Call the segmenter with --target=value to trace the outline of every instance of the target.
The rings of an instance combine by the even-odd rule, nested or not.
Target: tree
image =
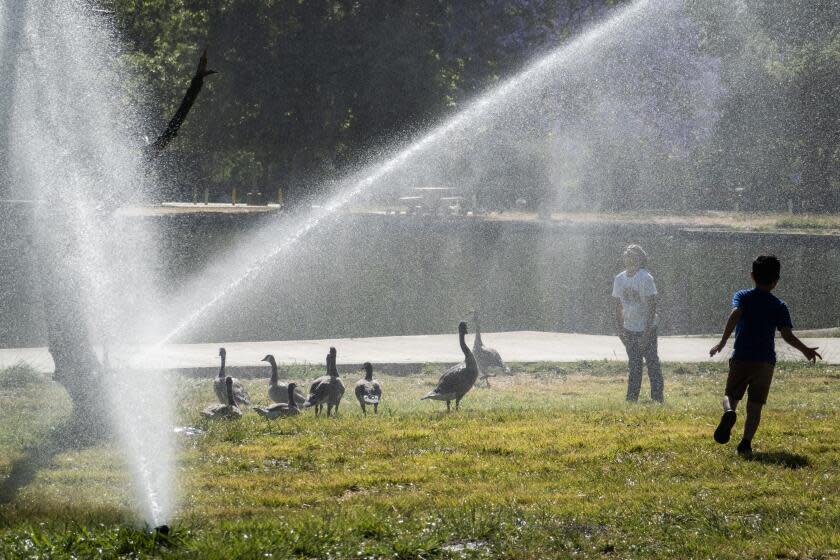
[[[94,350],[88,328],[84,320],[84,303],[80,300],[82,276],[80,271],[72,268],[70,261],[51,258],[58,247],[77,247],[79,240],[64,238],[73,229],[69,227],[54,227],[46,229],[39,259],[46,284],[43,295],[49,345],[49,350],[55,365],[54,379],[64,385],[74,403],[76,416],[82,418],[98,418],[101,409],[99,405],[98,376],[102,368]],[[181,104],[166,128],[154,143],[149,145],[147,156],[150,160],[157,156],[178,133],[199,93],[205,77],[216,72],[207,69],[207,50],[201,56],[198,66]],[[61,218],[60,210],[56,217]]]

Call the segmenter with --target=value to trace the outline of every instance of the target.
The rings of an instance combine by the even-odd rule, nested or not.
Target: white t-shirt
[[[623,308],[624,328],[629,331],[638,332],[643,332],[646,328],[648,309],[647,301],[648,297],[657,295],[657,290],[652,276],[646,269],[641,268],[633,276],[629,276],[625,270],[615,277],[613,287],[612,296],[620,299]]]

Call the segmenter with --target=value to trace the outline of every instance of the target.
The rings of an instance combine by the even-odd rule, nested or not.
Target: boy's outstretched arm
[[[734,308],[730,314],[724,329],[724,331],[720,342],[711,348],[709,355],[712,356],[722,351],[725,346],[728,339],[735,328],[742,315],[742,311],[738,308]]]
[[[822,359],[821,355],[816,351],[819,347],[808,347],[797,337],[793,333],[791,328],[787,327],[784,327],[779,329],[783,339],[789,344],[801,352],[809,362],[815,362],[817,358]]]

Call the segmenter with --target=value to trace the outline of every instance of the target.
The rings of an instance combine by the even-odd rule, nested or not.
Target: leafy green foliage
[[[259,188],[271,198],[282,187],[291,201],[313,192],[381,148],[461,107],[466,100],[518,69],[537,52],[561,43],[588,23],[604,17],[617,0],[579,0],[568,2],[483,0],[469,3],[441,0],[395,3],[382,0],[273,2],[266,0],[109,0],[116,25],[126,45],[124,59],[139,77],[137,102],[150,117],[148,137],[154,137],[170,117],[189,80],[202,47],[209,47],[211,66],[222,73],[208,79],[202,96],[168,156],[189,183],[208,180],[217,193]],[[840,43],[833,0],[798,3],[756,0],[686,2],[690,21],[679,21],[678,33],[691,49],[696,42],[714,61],[713,70],[724,94],[709,130],[697,131],[690,147],[661,144],[662,115],[689,115],[703,100],[707,69],[688,65],[677,46],[641,45],[632,64],[620,48],[597,64],[613,68],[606,79],[620,91],[623,71],[641,72],[625,111],[649,120],[634,135],[607,131],[592,144],[547,148],[548,132],[536,134],[531,141],[505,140],[502,130],[485,167],[474,172],[486,204],[505,207],[515,204],[508,177],[517,177],[517,190],[533,204],[555,180],[565,204],[623,210],[645,207],[686,209],[732,208],[738,198],[742,209],[785,209],[790,199],[797,210],[823,211],[840,205],[837,170],[840,166],[835,101],[840,93]],[[560,167],[582,156],[573,150],[583,150],[585,162],[597,157],[610,165],[584,165],[581,182],[546,176],[546,161],[557,160]],[[564,103],[575,112],[576,95],[585,102],[597,99],[604,83],[572,83],[577,95],[564,94]],[[619,122],[603,126],[625,126],[625,114]]]
[[[700,191],[710,198],[731,202],[734,187],[745,188],[742,209],[770,208],[782,209],[788,199],[794,201],[796,210],[833,210],[840,204],[840,184],[837,173],[840,156],[835,100],[840,94],[840,31],[835,17],[836,5],[832,0],[820,0],[806,3],[751,0],[732,2],[691,0],[687,5],[703,27],[705,47],[721,59],[721,74],[727,94],[714,135],[696,156],[705,182]]]
[[[189,0],[167,1],[111,0],[115,24],[126,44],[124,59],[142,80],[136,100],[150,117],[148,137],[153,137],[170,117],[188,82],[202,47],[209,48],[210,67],[221,73],[210,78],[169,157],[214,183],[218,191],[257,187],[273,196],[279,186],[292,196],[303,195],[393,139],[430,123],[521,65],[536,49],[564,37],[616,1],[584,0],[561,4],[546,2],[512,4],[495,0],[461,3],[444,0],[426,0],[404,4],[381,0],[272,2],[263,0]]]

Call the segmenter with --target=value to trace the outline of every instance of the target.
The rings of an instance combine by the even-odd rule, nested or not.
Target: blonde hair
[[[624,254],[634,255],[639,258],[641,268],[646,268],[648,263],[648,255],[640,245],[636,244],[630,244],[625,248]]]

